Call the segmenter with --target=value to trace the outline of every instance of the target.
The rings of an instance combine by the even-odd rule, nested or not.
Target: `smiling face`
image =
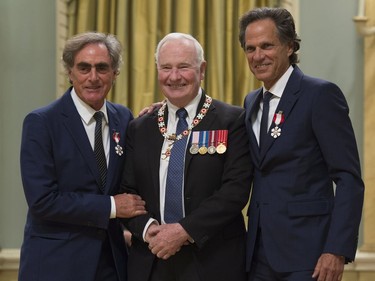
[[[197,52],[194,43],[187,39],[176,39],[167,41],[163,44],[159,52],[158,59],[158,77],[159,85],[166,98],[174,105],[180,108],[186,106],[189,102],[195,98],[198,93],[201,82],[203,80],[206,63],[204,60],[200,65],[197,56]]]
[[[79,98],[94,109],[99,110],[103,105],[105,99],[115,80],[117,75],[116,71],[112,67],[111,60],[107,49],[104,44],[89,44],[76,53],[73,67],[70,69],[68,74],[74,88]]]
[[[289,57],[293,52],[291,44],[281,43],[277,31],[275,24],[271,19],[262,19],[251,23],[247,26],[245,34],[245,51],[250,69],[256,78],[264,83],[265,88],[269,89],[274,85],[290,66]]]

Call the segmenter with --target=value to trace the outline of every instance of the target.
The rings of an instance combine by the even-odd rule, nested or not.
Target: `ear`
[[[72,71],[69,69],[67,73],[67,74],[70,84],[73,84],[73,80],[71,76],[72,76]]]
[[[200,79],[203,80],[204,80],[206,65],[207,65],[206,61],[203,61],[200,66]]]
[[[293,42],[292,42],[288,44],[288,57],[289,57],[293,54],[294,50],[294,46]]]

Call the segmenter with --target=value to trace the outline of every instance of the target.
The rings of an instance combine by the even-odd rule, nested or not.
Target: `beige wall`
[[[55,2],[50,0],[0,0],[0,34],[1,38],[0,51],[2,71],[0,77],[0,193],[0,249],[19,248],[21,244],[26,215],[27,206],[22,187],[19,164],[22,123],[26,114],[36,108],[51,102],[55,99],[56,95],[55,91],[56,87],[55,74],[56,62],[55,17]]]
[[[364,50],[365,58],[365,77],[364,82],[365,86],[364,93],[364,169],[364,178],[366,186],[365,194],[364,221],[364,242],[361,248],[364,251],[375,252],[375,172],[375,122],[375,58],[375,33],[371,36],[366,36]],[[366,5],[366,15],[368,19],[367,24],[368,27],[375,27],[375,1],[371,0],[367,0]]]

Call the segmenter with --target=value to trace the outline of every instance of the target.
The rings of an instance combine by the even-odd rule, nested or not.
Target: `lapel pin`
[[[281,135],[281,128],[278,126],[281,125],[284,121],[284,115],[282,111],[278,111],[280,112],[274,114],[273,121],[275,125],[275,127],[271,129],[271,136],[276,139],[277,138]]]
[[[115,131],[113,133],[113,138],[116,143],[115,150],[116,154],[120,156],[124,153],[123,150],[123,148],[119,145],[120,139],[120,133]]]

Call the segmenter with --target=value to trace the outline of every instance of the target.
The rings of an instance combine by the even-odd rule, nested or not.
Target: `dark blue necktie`
[[[186,144],[188,138],[189,137],[185,136],[181,139],[175,141],[172,148],[168,167],[166,187],[164,216],[165,223],[171,223],[178,222],[183,216],[183,189],[184,167],[184,160],[185,156]],[[176,135],[178,135],[188,128],[188,125],[186,121],[187,113],[184,107],[176,111],[176,113],[179,118],[176,131]]]
[[[99,111],[94,114],[94,118],[96,121],[95,131],[95,135],[94,152],[101,178],[101,188],[103,191],[106,184],[107,167],[106,158],[103,145],[102,132],[102,119],[104,115],[101,111]]]
[[[263,100],[263,110],[262,114],[260,127],[259,144],[260,152],[262,149],[262,145],[264,148],[264,143],[266,139],[267,135],[268,127],[268,122],[269,108],[269,104],[270,100],[273,95],[273,94],[267,91],[264,95]]]

